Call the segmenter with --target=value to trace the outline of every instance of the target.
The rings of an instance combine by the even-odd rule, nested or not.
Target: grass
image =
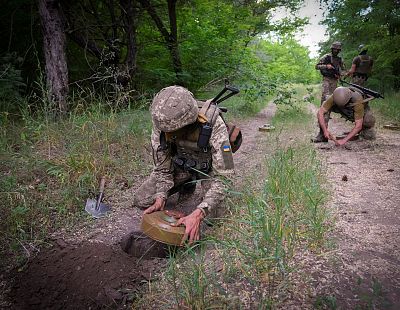
[[[150,129],[150,119],[148,111],[125,111],[118,113],[105,113],[99,110],[73,114],[66,120],[57,122],[44,118],[33,118],[26,115],[22,120],[15,121],[5,113],[0,114],[2,123],[0,141],[1,151],[0,156],[2,164],[0,170],[0,195],[2,202],[0,216],[0,230],[4,238],[0,245],[3,252],[13,255],[25,247],[24,253],[28,253],[46,239],[48,232],[75,223],[82,215],[84,201],[97,192],[98,182],[101,176],[107,176],[109,190],[115,185],[115,178],[124,179],[129,185],[134,182],[133,175],[148,173],[150,161],[143,165],[143,159],[148,157],[147,152],[143,146],[148,140]]]
[[[384,122],[392,122],[390,123],[400,124],[400,93],[391,93],[389,94],[385,94],[385,99],[378,99],[374,100],[371,102],[371,106],[373,110],[377,110],[382,117]]]

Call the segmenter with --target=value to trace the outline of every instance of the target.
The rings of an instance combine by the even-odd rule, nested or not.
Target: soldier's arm
[[[347,72],[346,76],[353,76],[354,73],[356,68],[356,64],[353,63],[351,69]]]
[[[333,95],[329,96],[327,100],[323,102],[317,113],[317,116],[319,124],[326,138],[332,140],[336,140],[333,135],[329,132],[328,128],[325,122],[324,116],[332,107],[334,103],[333,102]]]
[[[211,209],[221,204],[225,196],[227,187],[230,181],[230,177],[234,174],[234,167],[232,153],[226,126],[221,117],[218,117],[214,125],[210,140],[210,144],[212,148],[212,167],[213,165],[212,177],[204,182],[211,182],[210,186],[198,208],[202,210],[205,215],[209,213]]]
[[[364,106],[362,102],[358,103],[354,106],[354,111],[355,125],[351,131],[349,133],[344,139],[340,140],[335,144],[339,145],[343,145],[347,143],[349,141],[362,130],[363,119],[364,115]]]
[[[160,140],[161,131],[154,127],[151,136],[151,140],[153,156],[154,167],[153,168],[153,174],[155,175],[156,185],[156,193],[154,196],[155,199],[160,198],[165,201],[167,197],[167,192],[172,188],[174,184],[173,177],[173,167],[171,157],[170,148],[163,148],[163,145],[161,145]]]
[[[353,58],[351,69],[349,71],[346,75],[347,76],[351,76],[353,75],[355,71],[357,66],[359,65],[360,61],[358,56],[357,56]]]
[[[318,70],[325,69],[327,68],[325,62],[325,56],[321,58],[315,66],[315,69]]]
[[[327,69],[331,69],[333,65],[325,63],[327,62],[327,56],[323,56],[325,57],[322,57],[316,65],[315,68],[316,70]]]

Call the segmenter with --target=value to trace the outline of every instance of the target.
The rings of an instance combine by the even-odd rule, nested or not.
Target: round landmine
[[[262,125],[260,128],[259,126],[259,131],[263,131],[266,132],[271,131],[275,129],[275,127],[269,124],[266,124]]]
[[[185,232],[185,227],[181,226],[176,227],[171,225],[176,223],[178,219],[184,216],[184,214],[174,211],[169,210],[165,211],[158,211],[148,214],[144,214],[141,226],[142,232],[150,238],[165,244],[178,246],[180,245]]]

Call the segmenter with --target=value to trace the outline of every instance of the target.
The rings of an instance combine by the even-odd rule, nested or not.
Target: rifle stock
[[[375,98],[380,98],[384,99],[384,96],[380,94],[381,93],[375,91],[361,86],[356,84],[347,82],[341,79],[339,80],[342,84],[344,83],[351,86],[356,88],[362,91],[366,94],[371,96]]]

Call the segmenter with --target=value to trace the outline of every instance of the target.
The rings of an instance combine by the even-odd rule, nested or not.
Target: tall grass
[[[391,122],[398,124],[400,124],[400,92],[396,93],[385,94],[385,99],[381,99],[373,100],[371,103],[373,110],[378,110],[382,117],[383,117],[384,121]]]
[[[180,256],[170,260],[168,270],[165,275],[168,285],[162,284],[158,287],[163,291],[174,292],[174,299],[163,296],[160,304],[160,295],[155,294],[157,308],[220,309],[242,308],[261,309],[272,309],[281,282],[291,272],[293,256],[299,248],[305,247],[317,250],[323,247],[329,226],[329,215],[324,206],[326,193],[322,186],[323,178],[319,161],[313,148],[308,145],[303,145],[298,147],[278,150],[266,163],[267,175],[260,192],[255,191],[253,186],[241,194],[240,199],[235,199],[231,207],[232,215],[214,232],[216,237],[209,236],[200,247],[191,249]]]
[[[128,185],[132,184],[134,175],[147,173],[152,165],[144,145],[148,140],[151,128],[150,116],[147,111],[138,110],[134,111],[106,112],[100,108],[78,112],[72,112],[67,120],[55,121],[46,117],[32,117],[27,113],[23,115],[23,119],[15,120],[5,113],[1,114],[0,158],[2,163],[0,170],[0,197],[1,201],[0,220],[0,231],[3,237],[0,243],[2,252],[13,253],[22,247],[32,247],[45,238],[46,234],[60,226],[64,226],[73,223],[82,213],[84,201],[97,192],[98,180],[103,175],[107,176],[109,189],[115,186],[115,179],[123,179]]]

